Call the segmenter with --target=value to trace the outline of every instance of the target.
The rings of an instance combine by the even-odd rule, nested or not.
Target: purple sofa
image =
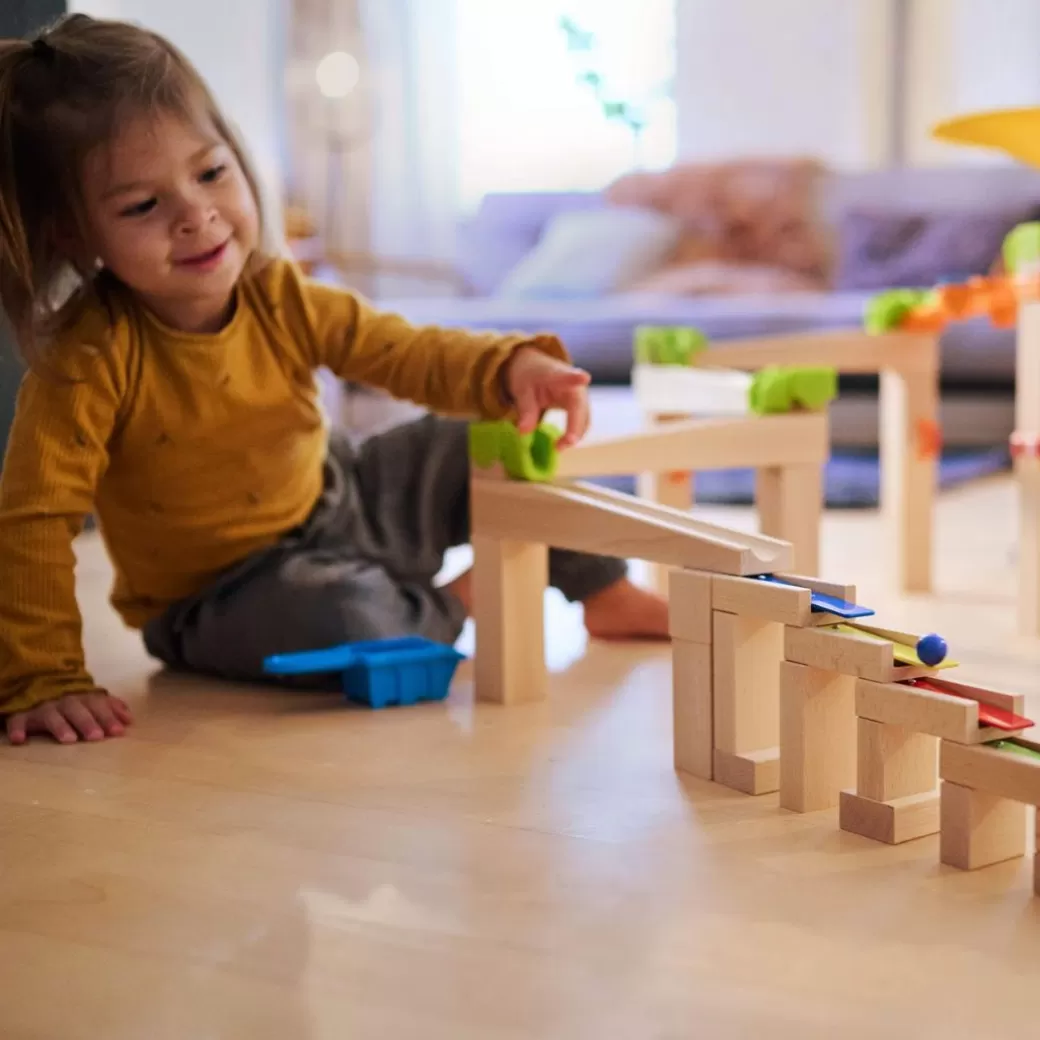
[[[495,295],[504,277],[535,246],[548,220],[561,210],[602,206],[597,194],[563,193],[488,195],[476,215],[459,228],[457,266],[469,284],[466,295],[381,298],[378,303],[416,322],[459,327],[556,332],[597,383],[628,384],[634,328],[641,323],[695,325],[716,340],[799,331],[858,327],[867,298],[886,284],[930,284],[983,272],[1009,223],[1040,218],[1040,173],[1016,167],[976,166],[832,174],[822,206],[839,254],[837,288],[825,293],[706,296],[674,296],[622,293],[591,299],[518,299]],[[952,326],[942,337],[943,420],[948,444],[1005,444],[1013,419],[1014,335],[980,320]],[[876,444],[876,383],[869,378],[842,379],[842,396],[833,413],[835,444]],[[908,234],[916,245],[907,249]]]

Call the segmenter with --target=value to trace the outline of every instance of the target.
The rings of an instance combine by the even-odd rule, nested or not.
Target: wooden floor
[[[1040,899],[1033,900],[1026,860],[965,874],[939,867],[934,837],[893,849],[838,832],[833,811],[798,817],[778,810],[776,795],[755,799],[676,775],[671,768],[668,650],[585,645],[577,611],[553,599],[549,623],[553,682],[548,703],[509,709],[473,705],[467,664],[447,704],[373,713],[345,708],[334,698],[290,696],[166,678],[105,606],[109,573],[96,541],[88,535],[79,547],[89,656],[100,680],[132,703],[138,722],[123,740],[66,748],[39,741],[19,750],[0,745],[0,1036],[5,1040],[270,1040],[567,1038],[767,1038],[771,1040],[1031,1036],[1040,1028]],[[825,573],[854,582],[894,627],[942,631],[969,675],[1029,693],[1031,711],[1040,713],[1040,643],[1013,638],[1014,500],[1011,484],[1000,478],[942,498],[938,596],[899,602],[887,592],[882,536],[873,513],[832,514],[825,529]],[[753,526],[746,512],[714,510],[706,515]]]

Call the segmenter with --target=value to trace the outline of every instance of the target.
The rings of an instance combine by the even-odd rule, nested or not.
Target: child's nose
[[[186,201],[178,214],[177,230],[180,235],[189,235],[196,232],[207,223],[212,220],[214,213],[212,207],[202,203]]]

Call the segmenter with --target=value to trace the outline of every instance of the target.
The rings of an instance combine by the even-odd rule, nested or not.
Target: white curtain
[[[357,0],[365,51],[373,118],[370,161],[371,181],[369,233],[371,252],[381,257],[421,260],[450,260],[454,254],[454,235],[458,212],[455,0]]]

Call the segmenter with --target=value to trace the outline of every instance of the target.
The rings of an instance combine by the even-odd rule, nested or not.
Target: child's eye
[[[205,183],[212,183],[218,180],[226,170],[226,164],[219,164],[206,170],[201,176],[201,181]]]
[[[141,216],[145,215],[152,211],[157,204],[157,199],[154,197],[143,201],[125,209],[121,213],[122,216],[130,217]]]

